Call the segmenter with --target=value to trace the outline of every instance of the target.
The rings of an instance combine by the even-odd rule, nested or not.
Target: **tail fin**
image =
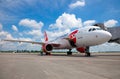
[[[46,31],[44,33],[44,39],[46,43],[48,41],[48,37]]]

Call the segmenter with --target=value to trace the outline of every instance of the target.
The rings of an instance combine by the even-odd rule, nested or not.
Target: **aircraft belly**
[[[62,39],[57,42],[61,45],[57,47],[52,47],[55,49],[68,49],[72,48],[69,43],[68,40],[64,39]]]

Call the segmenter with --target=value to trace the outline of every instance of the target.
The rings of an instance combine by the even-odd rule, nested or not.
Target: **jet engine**
[[[77,51],[81,53],[85,53],[86,49],[85,47],[80,47],[75,49],[77,50]]]
[[[53,46],[50,44],[43,44],[42,47],[43,52],[48,52],[53,50]]]

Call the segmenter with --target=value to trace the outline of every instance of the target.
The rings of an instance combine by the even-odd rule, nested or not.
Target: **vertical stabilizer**
[[[44,39],[46,43],[48,41],[48,37],[46,31],[44,33]]]

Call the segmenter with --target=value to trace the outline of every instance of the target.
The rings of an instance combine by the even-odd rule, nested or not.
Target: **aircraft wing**
[[[41,42],[30,41],[18,40],[13,40],[5,39],[2,41],[8,41],[13,42],[17,42],[21,43],[22,42],[35,44],[43,44],[45,43]]]
[[[41,45],[46,43],[44,42],[40,42],[30,41],[18,40],[13,40],[5,39],[1,41],[8,41],[13,42],[17,42],[22,43],[20,42],[29,43],[36,44],[40,44]],[[48,43],[54,46],[52,47],[57,47],[61,45],[57,43],[54,43],[50,42]]]

